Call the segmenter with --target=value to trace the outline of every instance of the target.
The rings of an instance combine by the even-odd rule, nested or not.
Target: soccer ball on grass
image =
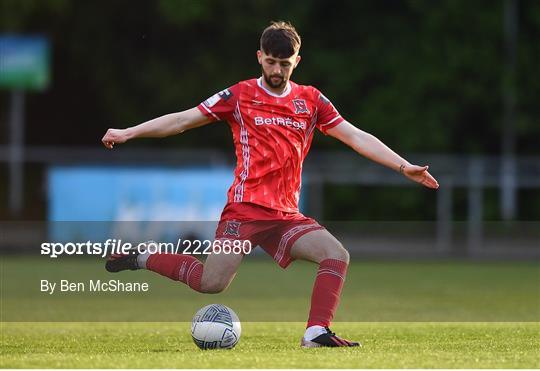
[[[238,343],[241,333],[241,325],[238,317],[234,311],[226,306],[219,304],[211,304],[200,309],[193,318],[191,328],[191,333],[193,340],[198,347],[203,350],[210,349],[231,349]]]

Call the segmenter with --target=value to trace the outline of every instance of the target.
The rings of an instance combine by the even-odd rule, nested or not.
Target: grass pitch
[[[352,339],[361,340],[363,348],[335,349],[303,349],[299,347],[299,337],[303,330],[303,323],[243,323],[243,334],[240,342],[234,350],[201,351],[193,343],[189,333],[190,323],[2,323],[2,356],[0,364],[1,368],[535,368],[539,367],[539,325],[534,323],[339,323],[334,326],[334,330]]]
[[[316,265],[296,263],[284,272],[269,260],[246,259],[230,289],[219,295],[201,295],[151,272],[123,272],[115,276],[104,272],[103,261],[88,259],[50,259],[22,257],[3,257],[2,264],[0,367],[5,368],[540,368],[540,268],[537,263],[403,262],[352,262],[338,313],[332,328],[339,335],[362,343],[364,347],[347,349],[300,349],[299,343],[304,327]],[[242,322],[242,337],[236,348],[229,351],[201,351],[191,342],[189,321],[197,309],[212,302],[228,305],[237,312]],[[56,293],[52,295],[40,292],[40,279],[80,281],[111,278],[149,282],[151,289],[148,293]]]

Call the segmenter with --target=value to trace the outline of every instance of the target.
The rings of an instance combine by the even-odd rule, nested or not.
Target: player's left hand
[[[427,171],[429,166],[406,165],[403,169],[403,174],[408,178],[429,188],[436,189],[440,186],[439,185],[435,178]]]

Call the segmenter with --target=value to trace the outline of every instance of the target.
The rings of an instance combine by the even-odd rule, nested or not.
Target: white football
[[[193,318],[191,328],[191,333],[193,340],[198,347],[202,349],[232,349],[238,342],[241,335],[241,325],[238,317],[234,311],[226,306],[219,304],[211,304],[200,309]]]

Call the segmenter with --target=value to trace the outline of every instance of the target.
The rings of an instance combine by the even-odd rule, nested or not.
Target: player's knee
[[[223,281],[216,280],[216,281],[205,282],[201,282],[201,292],[211,294],[215,294],[223,292],[228,286],[228,283]]]
[[[350,260],[350,256],[348,251],[343,247],[341,243],[338,243],[330,249],[327,250],[325,256],[326,254],[325,259],[333,259],[343,261],[347,263],[348,264]]]
[[[344,248],[342,246],[342,250],[343,258],[342,260],[346,262],[348,264],[350,260],[350,255],[348,251]]]
[[[347,263],[348,264],[350,260],[350,256],[348,251],[342,246],[336,250],[337,256],[335,259],[343,261]]]
[[[226,288],[220,285],[201,285],[201,291],[202,293],[213,294],[221,293]]]

